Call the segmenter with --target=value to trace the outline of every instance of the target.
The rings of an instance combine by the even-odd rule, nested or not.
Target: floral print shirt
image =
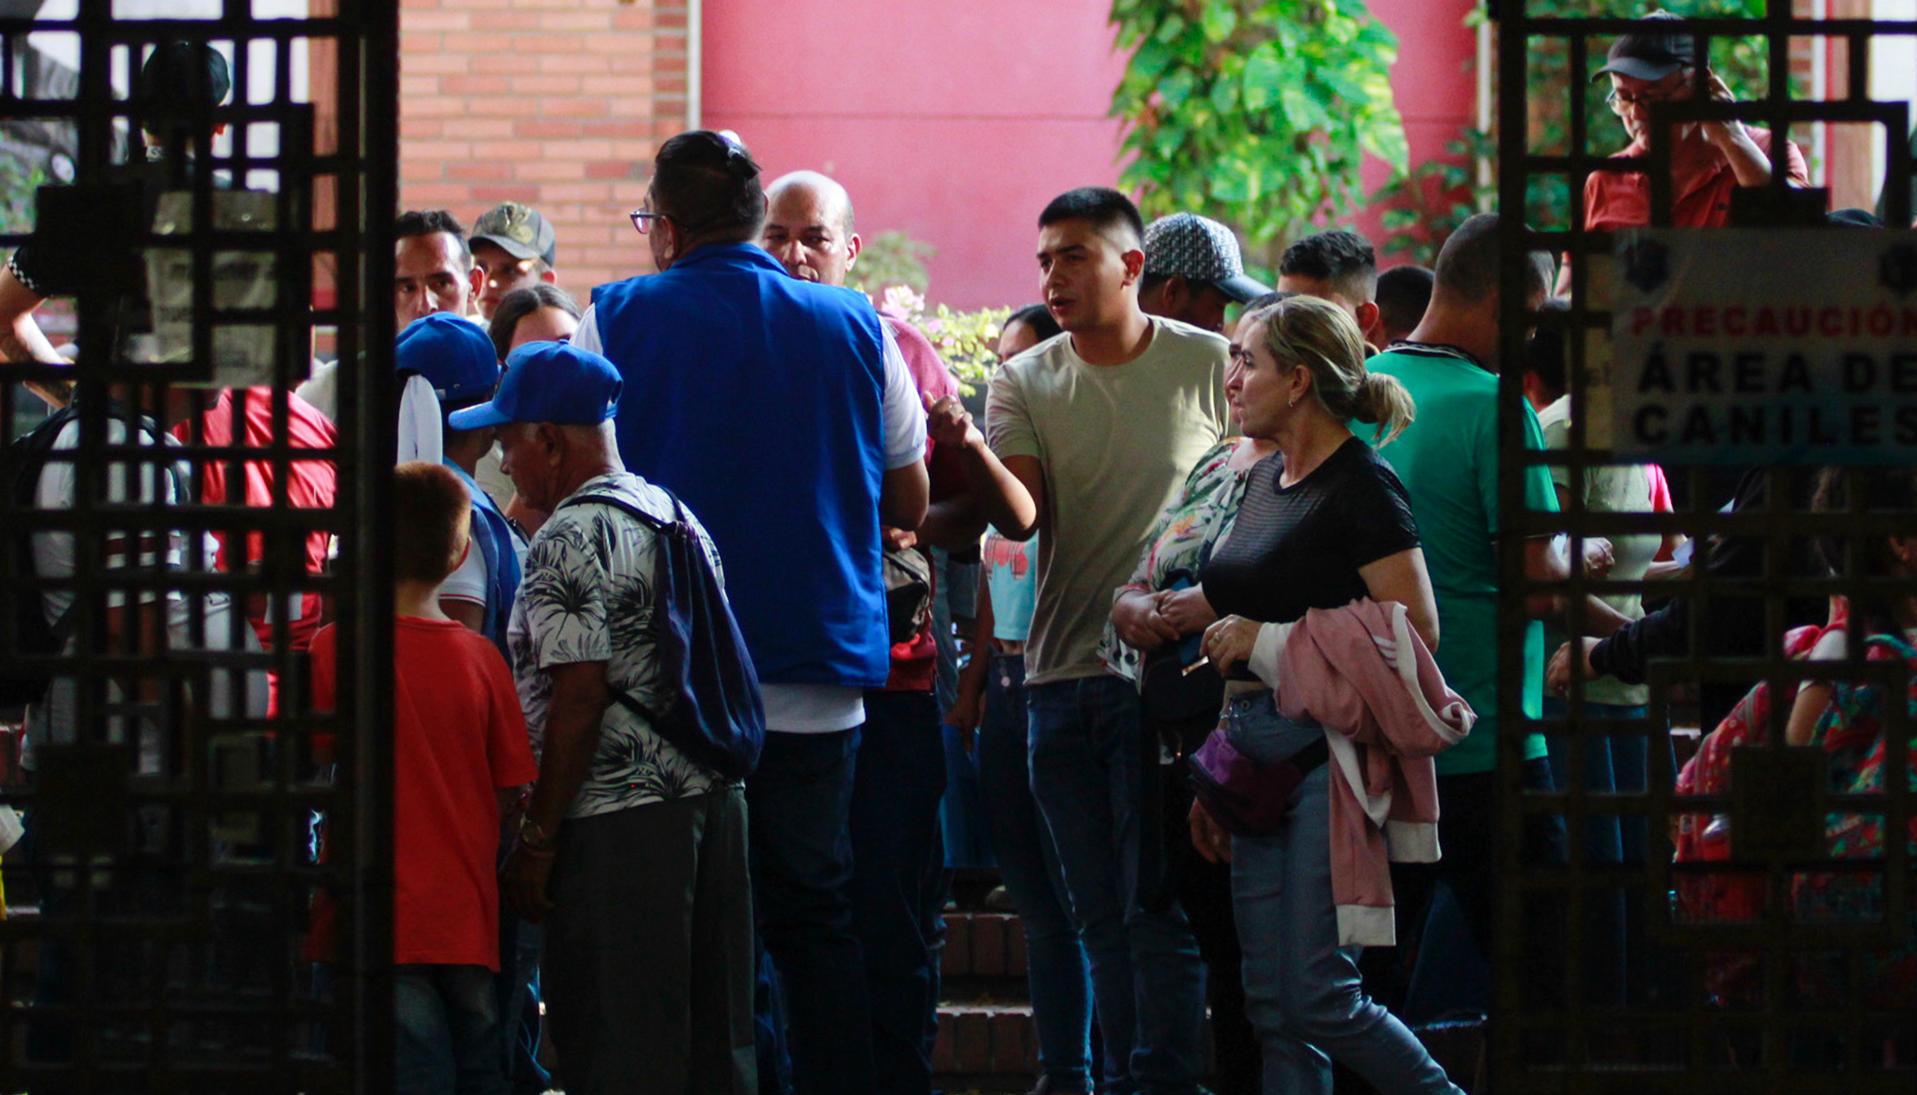
[[[652,633],[657,542],[653,531],[630,514],[606,504],[561,504],[531,542],[509,627],[512,668],[535,754],[541,754],[552,700],[552,666],[589,661],[605,661],[609,688],[629,695],[645,708],[659,709],[662,681]],[[591,769],[567,817],[580,818],[706,793],[724,781],[678,751],[632,710],[615,700],[607,708]],[[674,509],[668,495],[632,473],[612,473],[591,479],[570,496],[612,495],[669,523]],[[709,538],[700,527],[698,538],[711,551]],[[717,556],[711,560],[723,583]]]
[[[1147,537],[1145,550],[1128,583],[1113,592],[1114,601],[1129,589],[1152,592],[1196,586],[1200,567],[1212,548],[1227,533],[1242,501],[1249,468],[1234,471],[1230,461],[1243,438],[1233,437],[1220,442],[1201,457],[1189,473],[1177,498],[1160,514]],[[1136,683],[1144,655],[1120,641],[1115,627],[1107,620],[1098,652],[1108,669]]]

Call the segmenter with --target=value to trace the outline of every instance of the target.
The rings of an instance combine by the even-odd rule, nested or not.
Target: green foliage
[[[29,168],[13,155],[0,156],[7,166],[0,168],[0,233],[22,233],[30,231],[33,226],[37,189],[48,180],[44,167],[37,164]]]
[[[1397,55],[1397,38],[1357,0],[1112,0],[1111,17],[1130,62],[1110,108],[1127,125],[1123,146],[1131,156],[1121,180],[1139,189],[1146,216],[1196,209],[1236,224],[1251,241],[1283,239],[1317,218],[1347,213],[1359,198],[1359,168],[1364,152],[1380,157],[1401,172],[1407,169],[1408,150],[1400,117],[1393,101],[1387,74]]]
[[[929,309],[923,296],[907,288],[895,286],[884,293],[877,305],[896,315],[902,315],[925,335],[957,378],[961,394],[967,396],[975,395],[976,387],[989,379],[997,364],[996,348],[1003,324],[1012,311],[1009,307],[987,308],[970,311],[955,311],[942,303]]]
[[[936,251],[932,245],[913,239],[901,231],[887,230],[865,240],[857,262],[847,279],[850,286],[875,297],[891,286],[907,286],[922,295],[929,286],[929,277],[924,264]]]
[[[1476,161],[1496,162],[1497,135],[1468,128],[1446,146],[1447,159],[1428,161],[1399,174],[1370,196],[1371,203],[1385,205],[1383,251],[1407,254],[1428,265],[1447,236],[1471,213],[1495,206],[1496,184],[1478,185]],[[1604,99],[1609,87],[1603,79],[1578,89],[1571,86],[1569,45],[1564,39],[1534,39],[1527,50],[1528,147],[1537,154],[1564,155],[1570,152],[1571,110],[1583,109],[1589,153],[1620,151],[1629,139]],[[1712,40],[1711,65],[1740,100],[1761,97],[1767,92],[1767,53],[1762,36]],[[1570,180],[1562,176],[1533,176],[1528,187],[1525,213],[1528,223],[1540,228],[1568,228],[1571,218]],[[1640,0],[1527,0],[1527,11],[1534,16],[1636,16],[1650,9]],[[1762,17],[1767,0],[1661,0],[1657,6],[1684,15]],[[1591,39],[1587,72],[1602,66],[1610,38]],[[1465,19],[1473,26],[1484,19],[1480,8]]]

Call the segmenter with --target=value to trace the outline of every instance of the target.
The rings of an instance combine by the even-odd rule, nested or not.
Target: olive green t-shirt
[[[1025,658],[1029,684],[1093,677],[1105,671],[1097,649],[1115,590],[1129,579],[1154,520],[1175,495],[1193,464],[1229,431],[1224,381],[1229,345],[1222,337],[1175,321],[1152,317],[1153,338],[1145,351],[1131,362],[1113,366],[1089,365],[1075,352],[1070,334],[1059,335],[1008,361],[993,379],[987,403],[986,432],[991,449],[1001,458],[1034,456],[1043,466],[1047,508],[1041,519],[1037,598]]]
[[[1435,758],[1439,775],[1485,772],[1495,768],[1500,686],[1520,689],[1523,711],[1534,720],[1541,715],[1545,657],[1542,623],[1533,619],[1525,628],[1522,679],[1501,681],[1498,634],[1499,578],[1496,540],[1499,529],[1498,378],[1468,357],[1446,349],[1400,346],[1367,361],[1369,371],[1398,378],[1416,403],[1414,422],[1378,452],[1392,465],[1408,492],[1437,602],[1440,633],[1435,659],[1450,686],[1472,704],[1478,720],[1466,740]],[[1558,511],[1548,467],[1528,467],[1523,488],[1528,511]],[[1526,447],[1541,450],[1544,446],[1538,419],[1528,404],[1519,399]],[[1526,760],[1546,755],[1543,737],[1531,733],[1524,742]],[[1369,427],[1353,426],[1369,440]]]

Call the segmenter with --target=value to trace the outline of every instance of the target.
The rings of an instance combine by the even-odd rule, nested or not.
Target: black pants
[[[705,794],[565,822],[550,882],[555,907],[547,920],[545,967],[548,1011],[561,1084],[572,1095],[607,1095],[641,1090],[678,1095],[756,1095],[757,1085],[753,1023],[754,957],[750,887],[747,869],[747,813],[744,791],[736,785]]]
[[[1496,772],[1440,776],[1437,781],[1440,807],[1439,838],[1442,856],[1438,864],[1398,865],[1392,869],[1398,919],[1399,955],[1431,962],[1434,957],[1418,954],[1423,944],[1423,929],[1435,887],[1441,881],[1452,892],[1481,954],[1489,961],[1494,954],[1500,927],[1496,922],[1500,818]],[[1543,973],[1562,963],[1563,922],[1550,911],[1555,895],[1542,894],[1526,910],[1524,923],[1506,928],[1524,933],[1527,969]],[[1561,815],[1533,814],[1525,818],[1520,859],[1527,868],[1562,865],[1568,856],[1566,827]],[[1523,788],[1543,792],[1553,787],[1547,758],[1538,758],[1524,764]],[[1402,999],[1401,983],[1398,992],[1373,994],[1376,999]],[[1488,1015],[1490,1001],[1486,998],[1476,1009]],[[1537,991],[1550,991],[1541,976]]]

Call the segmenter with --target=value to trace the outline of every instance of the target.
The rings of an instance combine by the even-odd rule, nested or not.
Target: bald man
[[[939,806],[947,778],[941,714],[935,692],[938,646],[929,617],[910,643],[894,645],[887,687],[865,693],[866,722],[856,758],[851,813],[854,872],[852,891],[854,926],[865,952],[877,1090],[881,1095],[928,1095],[931,1089],[930,1047],[924,1036],[937,1005],[936,970],[931,946],[944,901],[942,848],[937,836]],[[796,279],[843,287],[861,252],[850,197],[839,183],[814,171],[799,171],[780,177],[767,190],[768,211],[760,243]],[[886,528],[888,551],[975,547],[983,529],[956,450],[928,445],[931,505],[917,535]],[[955,379],[926,337],[902,317],[881,313],[881,319],[896,343],[927,406],[957,398]]]

